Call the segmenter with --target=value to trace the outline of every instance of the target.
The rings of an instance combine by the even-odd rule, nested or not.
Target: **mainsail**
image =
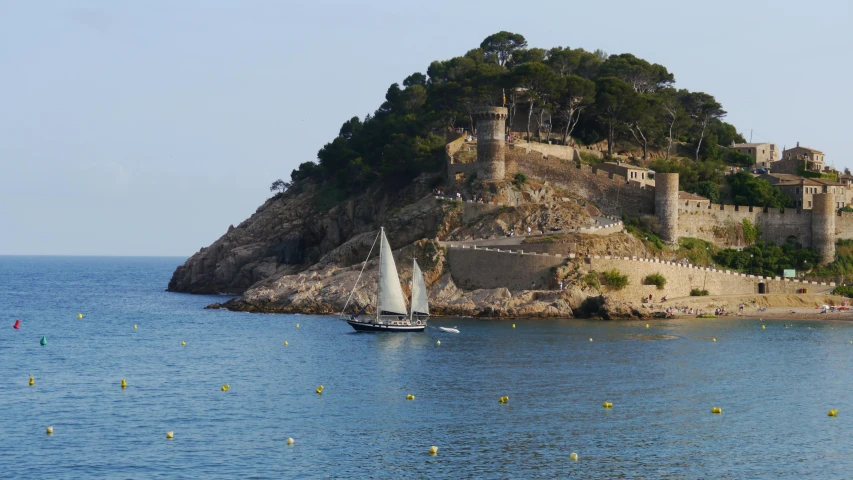
[[[406,315],[407,308],[396,267],[390,246],[388,242],[383,229],[381,233],[380,248],[380,265],[377,308],[378,312],[383,313]]]
[[[412,302],[412,314],[429,315],[428,298],[426,287],[423,275],[416,261],[413,264]]]

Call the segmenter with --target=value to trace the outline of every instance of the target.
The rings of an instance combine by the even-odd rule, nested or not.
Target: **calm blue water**
[[[461,335],[430,329],[424,334],[354,334],[347,325],[329,317],[249,314],[201,309],[219,298],[163,292],[179,258],[0,257],[0,478],[300,478],[323,477],[360,478],[614,478],[850,478],[853,474],[852,325],[843,323],[786,322],[749,320],[687,320],[650,323],[559,321],[505,321],[458,319],[433,321],[434,325],[459,325]],[[427,455],[431,444],[440,447],[438,456]],[[723,415],[710,414],[712,405],[723,408]],[[838,418],[827,417],[830,408],[840,409]],[[611,411],[600,407],[603,401],[614,402]],[[497,403],[503,394],[511,397],[508,404]],[[21,330],[11,328],[19,317]],[[313,392],[322,383],[323,395]]]

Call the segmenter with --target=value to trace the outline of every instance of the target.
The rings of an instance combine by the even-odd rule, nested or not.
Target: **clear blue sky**
[[[797,142],[823,150],[837,168],[853,166],[849,144],[853,38],[853,1],[729,1],[707,2],[626,0],[510,2],[421,2],[377,1],[362,5],[322,0],[297,4],[281,1],[4,1],[0,0],[0,254],[190,255],[247,217],[269,196],[268,185],[304,161],[315,159],[318,148],[335,136],[343,120],[375,111],[389,85],[416,71],[424,72],[430,61],[463,54],[490,34],[504,29],[525,35],[531,47],[567,46],[618,53],[627,52],[666,66],[676,76],[677,87],[714,94],[730,114],[726,118],[748,137],[790,147]]]

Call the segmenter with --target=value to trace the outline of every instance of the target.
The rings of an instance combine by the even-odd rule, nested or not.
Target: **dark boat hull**
[[[357,331],[362,332],[424,332],[426,324],[420,325],[391,325],[362,322],[351,320],[347,320],[347,323]]]

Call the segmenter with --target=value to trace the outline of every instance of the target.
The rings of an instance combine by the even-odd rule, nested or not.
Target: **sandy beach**
[[[683,318],[694,318],[699,315],[695,312],[700,311],[704,314],[714,314],[715,310],[723,307],[727,313],[719,317],[729,317],[734,316],[752,318],[806,320],[832,320],[853,321],[853,311],[849,310],[822,312],[822,305],[838,307],[851,300],[845,297],[830,295],[772,294],[754,295],[738,295],[695,297],[685,297],[673,298],[663,303],[655,303],[651,311],[657,314],[663,314],[666,308],[675,307],[677,311],[672,317]],[[686,314],[681,312],[682,307],[693,308],[694,314]],[[645,304],[640,307],[641,311],[648,311],[649,306]],[[742,303],[745,306],[742,313],[739,308]]]

